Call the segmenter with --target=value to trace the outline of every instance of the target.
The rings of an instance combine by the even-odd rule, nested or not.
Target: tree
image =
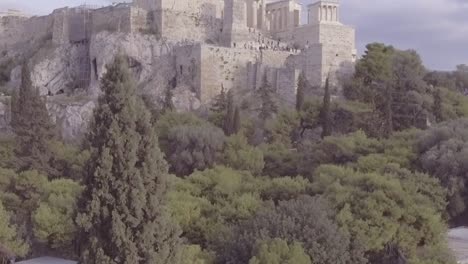
[[[237,170],[244,170],[252,172],[254,174],[259,174],[263,169],[264,165],[263,152],[258,148],[249,145],[244,135],[237,134],[227,138],[223,153],[223,164]]]
[[[365,260],[359,250],[354,250],[348,236],[342,233],[332,219],[332,215],[325,202],[319,198],[313,198],[309,196],[303,196],[294,200],[284,201],[280,201],[277,206],[271,205],[264,207],[253,218],[245,220],[234,226],[230,233],[219,245],[219,263],[247,263],[256,254],[255,249],[257,245],[257,241],[269,241],[276,238],[281,239],[291,245],[296,242],[301,243],[305,252],[315,263],[332,264],[348,263],[350,264],[365,263]]]
[[[182,253],[181,262],[181,264],[214,264],[214,258],[210,252],[207,252],[201,249],[202,248],[198,245],[184,245]]]
[[[173,111],[175,107],[173,101],[173,97],[174,97],[172,88],[169,86],[167,86],[165,91],[165,95],[163,105],[163,112],[172,111]]]
[[[226,114],[225,112],[223,127],[225,134],[229,136],[235,133],[234,128],[234,116],[235,112],[234,97],[231,90],[228,92],[227,101],[227,105]]]
[[[321,137],[323,138],[331,135],[332,131],[331,130],[331,123],[330,112],[331,112],[330,108],[331,100],[330,89],[329,84],[330,86],[329,79],[329,75],[326,80],[324,97],[323,98],[323,102],[320,114],[320,122],[322,126],[322,132]]]
[[[222,130],[212,125],[198,126],[183,125],[181,126],[173,127],[170,131],[168,139],[169,143],[168,153],[166,153],[172,172],[179,176],[186,176],[197,170],[203,170],[207,168],[211,168],[219,158],[221,156],[225,140],[225,136]]]
[[[466,211],[467,205],[468,191],[466,187],[468,182],[466,176],[468,172],[468,144],[467,139],[468,123],[468,119],[461,119],[443,123],[420,134],[416,143],[416,149],[418,157],[417,162],[418,166],[421,170],[430,174],[437,178],[444,187],[448,189],[448,204],[447,211],[452,220],[456,220],[458,216],[462,216]],[[462,219],[462,223],[466,223],[466,220]]]
[[[33,87],[31,82],[29,69],[26,63],[22,67],[22,81],[18,94],[14,94],[12,101],[12,114],[11,125],[16,137],[15,158],[15,166],[19,171],[30,170],[38,170],[48,175],[55,175],[54,171],[49,164],[51,156],[51,152],[49,146],[49,142],[54,138],[54,127],[50,119],[44,100],[40,97],[39,90]]]
[[[433,113],[436,119],[436,122],[440,122],[443,121],[443,111],[442,98],[440,89],[436,89],[436,90],[433,95],[433,101],[434,99],[433,108]]]
[[[212,251],[219,242],[220,235],[228,230],[229,226],[249,218],[265,205],[264,200],[270,200],[279,201],[283,199],[292,199],[305,193],[310,185],[308,181],[300,177],[288,177],[273,179],[266,177],[256,177],[247,171],[237,171],[226,167],[218,166],[202,171],[197,171],[184,178],[173,176],[170,195],[170,208],[175,220],[179,223],[183,230],[184,236],[190,244],[199,244],[206,250]]]
[[[217,126],[224,129],[224,128],[228,106],[228,99],[229,93],[227,94],[224,87],[222,85],[220,93],[214,98],[210,107],[211,114],[210,119],[211,122]]]
[[[212,124],[196,116],[195,114],[186,112],[182,113],[174,112],[170,111],[163,114],[157,121],[155,125],[156,132],[158,136],[159,144],[160,148],[166,155],[166,157],[171,154],[169,150],[170,144],[169,138],[171,134],[171,130],[176,127],[184,125],[191,126],[207,126]]]
[[[296,97],[296,111],[299,112],[302,110],[304,104],[305,96],[305,90],[307,86],[307,81],[305,77],[304,72],[301,72],[298,78],[297,90]]]
[[[455,73],[456,83],[456,85],[459,91],[464,92],[468,89],[468,65],[463,64],[461,65],[457,65]]]
[[[299,156],[297,152],[288,145],[280,143],[274,143],[270,144],[264,145],[262,147],[264,157],[265,165],[263,170],[263,174],[272,177],[289,176],[294,175],[298,175],[299,163]]]
[[[297,132],[299,125],[299,114],[295,111],[286,109],[282,109],[277,115],[276,118],[267,120],[265,124],[265,135],[268,143],[280,143],[286,146],[291,147],[293,142],[294,137],[294,133]]]
[[[240,132],[242,124],[241,123],[240,109],[237,105],[235,108],[234,115],[233,126],[233,130],[234,134],[236,134]]]
[[[221,87],[220,95],[219,93],[213,100],[213,102],[210,109],[212,112],[219,113],[224,113],[227,109],[228,104],[228,100],[226,94],[225,88],[223,87]]]
[[[88,139],[91,152],[87,174],[84,181],[85,189],[79,203],[79,211],[77,222],[80,228],[81,262],[89,264],[123,264],[150,263],[161,264],[178,263],[178,250],[180,242],[178,229],[169,218],[166,210],[167,166],[157,144],[157,138],[150,122],[150,114],[136,94],[136,86],[131,77],[126,60],[122,55],[118,55],[112,64],[107,66],[107,72],[102,80],[103,95],[99,99],[99,103],[94,115]]]
[[[266,74],[264,74],[263,77],[262,84],[257,91],[260,98],[261,104],[259,115],[259,116],[262,120],[266,120],[276,113],[278,112],[278,107],[275,102],[273,98],[273,91],[270,83],[269,82]]]
[[[47,243],[52,249],[71,249],[72,243],[75,241],[77,229],[73,218],[76,212],[77,199],[81,191],[81,187],[78,183],[68,179],[60,179],[58,180],[54,180],[48,183],[46,188],[48,193],[44,201],[40,202],[39,206],[33,215],[34,229],[35,236],[40,242]]]
[[[290,245],[285,241],[279,238],[268,241],[259,243],[258,247],[254,250],[257,252],[255,256],[249,260],[249,264],[312,264],[310,257],[305,253],[303,248],[300,243],[295,242]]]
[[[387,135],[394,129],[398,131],[412,127],[425,128],[428,115],[430,111],[431,102],[427,98],[426,93],[428,86],[424,80],[426,72],[419,55],[416,51],[410,50],[400,50],[378,43],[368,44],[364,57],[356,64],[356,72],[350,83],[346,85],[344,90],[345,96],[349,99],[356,100],[370,104],[377,116],[373,122],[372,127],[386,127],[382,134]]]
[[[9,212],[5,210],[1,201],[0,202],[0,242],[1,240],[0,247],[0,260],[2,260],[1,251],[7,251],[8,251],[8,255],[14,254],[14,256],[7,256],[10,257],[24,257],[28,253],[29,249],[28,245],[20,238],[18,237],[17,233],[16,226],[10,223],[10,217]],[[5,247],[2,250],[1,246]]]
[[[214,247],[218,242],[219,235],[226,231],[230,225],[242,219],[246,219],[252,215],[261,207],[262,203],[260,196],[262,186],[262,181],[254,176],[248,171],[237,171],[227,167],[218,166],[202,171],[197,171],[185,178],[174,178],[174,187],[170,195],[170,205],[171,210],[184,232],[185,237],[190,243],[202,245],[206,248]]]
[[[422,181],[430,183],[427,175],[413,175],[409,172],[405,172],[400,178],[399,172],[384,170],[366,173],[332,165],[323,165],[316,170],[313,177],[312,194],[322,195],[330,201],[331,205],[337,212],[336,219],[342,230],[351,235],[352,240],[360,242],[364,248],[371,263],[382,263],[382,257],[387,257],[395,252],[399,252],[397,256],[405,259],[410,263],[448,263],[444,261],[436,261],[425,254],[435,249],[444,248],[447,253],[447,247],[445,243],[446,229],[441,217],[439,204],[433,200],[433,194],[443,193],[442,187],[437,184],[430,184],[431,188],[427,190],[426,185],[419,184]],[[418,180],[413,179],[418,176]]]

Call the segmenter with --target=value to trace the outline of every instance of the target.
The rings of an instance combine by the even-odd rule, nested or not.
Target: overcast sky
[[[342,22],[356,27],[358,49],[361,54],[366,44],[372,42],[383,42],[402,49],[415,49],[422,55],[425,65],[430,68],[435,69],[448,70],[452,69],[458,64],[468,64],[468,0],[341,0],[341,18]],[[17,8],[32,14],[46,14],[59,7],[80,5],[84,3],[95,5],[107,5],[113,0],[0,0],[0,10],[8,8]],[[303,0],[306,5],[316,0]]]

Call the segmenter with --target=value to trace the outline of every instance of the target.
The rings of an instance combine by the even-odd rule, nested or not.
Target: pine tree
[[[234,114],[233,123],[233,130],[234,134],[237,134],[241,129],[241,123],[240,110],[238,106],[236,106]]]
[[[258,93],[260,97],[261,102],[261,106],[259,115],[261,119],[265,120],[269,118],[274,114],[278,112],[278,107],[274,101],[272,94],[273,93],[272,88],[269,82],[268,81],[267,76],[268,75],[264,74],[262,84],[258,89]]]
[[[440,122],[443,121],[443,113],[442,98],[440,89],[437,89],[434,94],[433,96],[434,100],[433,109],[433,113],[436,119],[436,122]]]
[[[135,93],[135,84],[131,77],[126,60],[120,54],[112,64],[107,66],[107,72],[102,81],[103,94],[99,99],[99,104],[95,112],[88,139],[92,152],[88,165],[88,172],[85,176],[85,190],[80,201],[77,222],[81,230],[81,263],[92,264],[170,264],[178,263],[178,250],[180,241],[178,228],[171,221],[165,209],[166,203],[168,167],[158,146],[157,137],[150,123],[150,114]]]
[[[223,124],[224,131],[226,135],[231,135],[235,132],[233,131],[234,127],[234,116],[235,112],[234,99],[233,95],[231,91],[229,91],[227,97],[227,109],[224,118],[224,126]]]
[[[331,106],[330,107],[331,102],[331,98],[329,86],[329,77],[327,77],[325,87],[325,92],[324,94],[322,108],[320,114],[320,119],[322,127],[322,132],[321,137],[323,138],[331,135],[331,120],[330,116]]]
[[[12,112],[11,125],[16,136],[15,140],[16,144],[14,152],[15,156],[15,166],[19,171],[32,170],[37,170],[49,175],[54,175],[55,171],[49,164],[51,157],[50,142],[54,137],[55,128],[50,118],[45,102],[40,96],[39,90],[33,87],[30,76],[30,72],[26,62],[22,67],[22,80],[19,92],[13,95],[11,108]]]
[[[306,90],[307,81],[303,72],[301,72],[298,79],[298,84],[296,98],[296,111],[299,112],[301,111],[304,104],[305,88]]]

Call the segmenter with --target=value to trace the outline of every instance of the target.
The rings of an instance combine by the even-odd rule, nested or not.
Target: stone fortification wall
[[[229,47],[234,47],[234,48],[242,46],[246,42],[252,41],[250,38],[249,30],[247,26],[247,9],[245,1],[230,0],[226,0],[224,8],[224,22],[222,32],[222,45]]]
[[[169,0],[162,0],[150,5],[157,7],[153,15],[155,22],[156,31],[160,33],[163,38],[174,41],[187,39],[210,43],[219,43],[223,24],[224,10],[224,1],[220,0],[193,0],[189,1]]]
[[[339,24],[329,24],[325,23],[320,25],[319,43],[328,44],[341,44],[350,47],[350,53],[355,49],[355,29],[351,27]]]
[[[296,101],[297,87],[299,75],[301,71],[295,68],[290,67],[286,67],[278,70],[277,74],[278,74],[276,86],[276,92],[282,103],[290,105],[295,105]]]
[[[52,32],[53,18],[52,16],[45,16],[28,18],[20,17],[14,17],[6,16],[0,18],[0,48],[4,48],[11,45],[25,42],[29,42],[42,40],[51,37]]]
[[[249,74],[247,65],[257,62],[260,57],[259,51],[255,50],[235,48],[226,48],[204,45],[203,44],[201,52],[201,86],[200,101],[203,103],[209,103],[211,99],[218,95],[223,87],[226,91],[231,89],[238,90],[246,89],[250,86],[248,84]]]
[[[286,64],[288,68],[293,68],[304,71],[306,77],[312,86],[317,88],[325,86],[326,77],[330,76],[330,81],[335,93],[341,93],[341,85],[343,81],[354,73],[354,57],[349,51],[349,46],[337,44],[332,45],[328,44],[313,44],[301,52],[301,54],[289,57]]]
[[[53,12],[53,39],[54,43],[59,44],[65,44],[70,42],[75,43],[81,42],[89,40],[91,34],[92,26],[92,10],[84,8],[61,8],[63,9],[58,9]]]
[[[260,87],[262,80],[263,74],[267,73],[267,76],[274,89],[279,90],[282,86],[289,87],[295,83],[288,81],[295,77],[289,77],[282,81],[278,81],[279,71],[285,64],[288,59],[292,54],[291,52],[283,51],[264,50],[235,48],[228,48],[206,45],[201,45],[200,74],[201,74],[200,81],[199,96],[201,103],[209,103],[211,99],[220,93],[221,89],[239,91],[252,91]],[[293,76],[292,73],[283,72],[283,75]],[[285,82],[289,82],[290,86],[285,86]],[[197,59],[193,62],[197,63]]]
[[[305,25],[295,28],[290,31],[285,31],[279,32],[275,34],[276,38],[280,39],[283,41],[291,43],[294,46],[301,49],[313,44],[320,43],[320,27],[319,23],[314,25]]]
[[[117,32],[131,32],[131,7],[126,5],[121,6],[110,6],[99,9],[93,11],[92,16],[92,32],[97,33],[102,31]]]
[[[52,15],[54,19],[53,26],[53,42],[57,44],[61,44],[69,41],[69,29],[68,12],[68,8],[61,8],[63,9],[58,9],[53,11]]]
[[[288,58],[286,64],[288,68],[294,68],[298,70],[303,71],[306,77],[312,86],[320,86],[324,83],[322,62],[323,60],[322,52],[323,46],[322,44],[315,44],[302,51],[299,55],[295,55]]]
[[[149,28],[149,23],[148,25],[149,20],[148,15],[148,11],[144,9],[140,8],[132,7],[130,10],[130,14],[131,32],[144,32],[148,30]]]

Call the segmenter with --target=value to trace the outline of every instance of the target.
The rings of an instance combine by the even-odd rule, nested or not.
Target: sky
[[[415,49],[422,56],[424,63],[429,69],[440,70],[453,70],[457,64],[468,64],[468,0],[341,0],[341,21],[356,28],[356,38],[358,50],[361,55],[365,49],[365,45],[372,42],[381,42],[392,45],[400,49]],[[113,2],[112,0],[0,0],[0,10],[11,8],[19,9],[29,13],[41,15],[50,13],[53,9],[66,6],[75,6],[83,4],[100,5],[106,5]],[[302,0],[305,5],[317,0]]]

